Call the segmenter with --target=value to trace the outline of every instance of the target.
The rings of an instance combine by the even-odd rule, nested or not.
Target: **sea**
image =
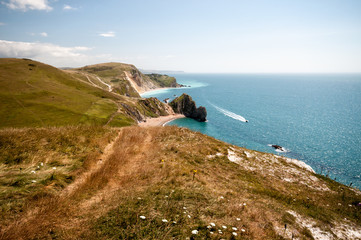
[[[183,88],[174,88],[158,90],[145,93],[141,97],[156,97],[161,101],[167,98],[173,99],[183,93],[189,94],[198,106],[204,106],[207,110],[207,122],[200,122],[187,118],[175,120],[167,124],[184,127],[197,131],[235,145],[259,151],[277,154],[303,161],[312,167],[317,173],[322,174],[344,184],[361,189],[361,74],[198,74],[183,73],[174,75],[179,83],[188,86]],[[272,147],[275,144],[284,147],[283,152]]]

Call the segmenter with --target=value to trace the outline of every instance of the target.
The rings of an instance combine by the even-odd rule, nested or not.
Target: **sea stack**
[[[185,115],[186,117],[194,119],[201,122],[205,122],[206,120],[207,112],[205,107],[201,106],[197,108],[195,103],[190,96],[184,93],[181,96],[176,98],[171,102],[169,104],[172,108],[175,113],[179,113]]]

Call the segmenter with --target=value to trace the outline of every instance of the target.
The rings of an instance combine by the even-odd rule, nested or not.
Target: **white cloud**
[[[30,58],[49,64],[57,66],[82,66],[90,62],[98,60],[96,56],[90,56],[83,53],[92,49],[90,48],[82,46],[70,47],[64,47],[56,45],[50,43],[28,42],[20,42],[12,41],[0,40],[0,57],[23,58]]]
[[[46,37],[49,35],[45,32],[43,32],[39,34],[42,35],[40,36]]]
[[[0,21],[0,26],[2,26],[6,24],[2,22],[1,23]]]
[[[75,8],[69,5],[64,5],[63,10],[75,10],[78,8]]]
[[[105,33],[100,33],[99,36],[106,37],[115,37],[115,32],[111,31],[109,31]]]
[[[10,0],[7,2],[1,2],[4,4],[9,8],[15,10],[20,10],[24,11],[31,10],[44,10],[49,11],[53,9],[51,8],[53,7],[49,6],[48,0]]]

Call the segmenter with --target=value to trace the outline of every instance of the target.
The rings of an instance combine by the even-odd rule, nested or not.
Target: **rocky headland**
[[[190,96],[184,93],[181,96],[176,98],[171,102],[169,104],[172,108],[175,113],[177,113],[185,115],[186,117],[194,119],[201,122],[205,122],[207,119],[206,120],[207,114],[207,112],[205,107],[201,106],[197,108],[196,104]]]
[[[198,107],[189,95],[185,94],[173,100],[169,105],[154,98],[140,98],[140,92],[175,85],[172,77],[153,75],[158,81],[139,72],[133,65],[117,63],[98,64],[77,69],[61,70],[45,64],[27,59],[0,59],[0,166],[0,239],[281,239],[361,239],[361,192],[350,186],[346,186],[313,171],[311,167],[300,161],[238,147],[190,130],[173,126],[159,127],[164,124],[153,120],[168,121],[180,116],[174,113],[180,113],[200,121],[206,121],[207,113],[205,107]],[[278,145],[269,145],[277,150],[284,149]]]

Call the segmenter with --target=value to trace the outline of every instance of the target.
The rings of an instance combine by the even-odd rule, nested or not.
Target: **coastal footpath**
[[[360,192],[318,174],[302,162],[267,153],[263,153],[231,145],[202,134],[178,127],[137,127],[109,128],[89,126],[72,127],[4,129],[0,131],[1,172],[0,185],[0,197],[1,219],[0,239],[42,239],[47,238],[70,239],[151,239],[187,238],[202,239],[360,239],[361,227]]]
[[[0,239],[218,239],[361,239],[361,191],[315,173],[312,168],[300,161],[238,147],[190,130],[173,126],[163,126],[166,122],[199,110],[189,96],[182,96],[173,107],[154,98],[141,98],[139,93],[161,87],[153,78],[158,78],[166,84],[175,82],[167,76],[147,76],[141,73],[132,65],[120,63],[104,63],[66,71],[28,59],[0,59]]]

